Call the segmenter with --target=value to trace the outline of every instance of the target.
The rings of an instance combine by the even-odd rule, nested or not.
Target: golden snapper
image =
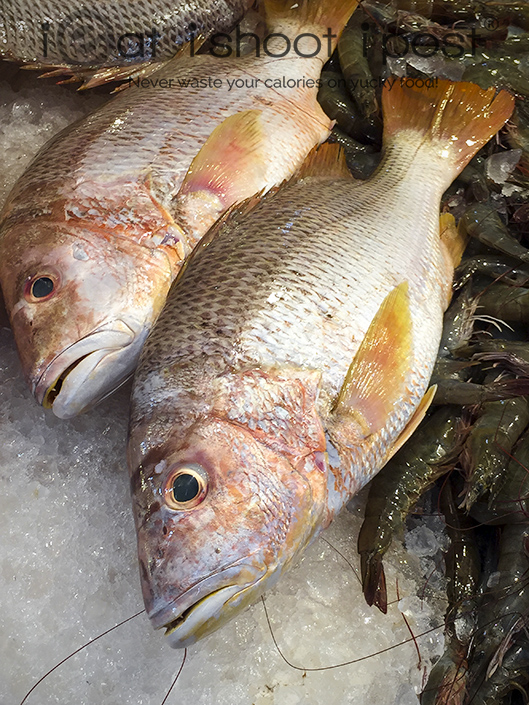
[[[198,247],[170,291],[167,303],[145,344],[135,378],[128,452],[142,585],[147,612],[155,628],[166,627],[171,646],[184,647],[211,632],[262,594],[350,499],[380,469],[420,422],[433,395],[427,388],[439,345],[444,313],[450,297],[454,262],[462,252],[458,240],[440,236],[439,209],[442,194],[472,157],[506,122],[515,103],[509,93],[482,90],[474,84],[439,81],[429,89],[390,79],[383,89],[384,157],[370,181],[355,182],[323,147],[306,166],[302,177],[220,221]]]
[[[266,0],[270,31],[301,40],[284,56],[285,38],[269,35],[268,55],[219,58],[211,55],[179,56],[138,85],[128,88],[92,114],[59,133],[43,149],[16,184],[0,214],[0,282],[26,378],[37,401],[64,419],[82,412],[118,386],[132,372],[145,339],[186,256],[219,215],[236,202],[279,184],[294,173],[312,148],[326,139],[333,124],[317,103],[317,83],[322,65],[356,4],[356,0],[327,2],[324,9],[316,0],[293,4],[285,0]],[[330,27],[335,38],[320,41],[320,53],[306,59],[298,54],[314,52],[315,40],[306,34],[327,35]]]

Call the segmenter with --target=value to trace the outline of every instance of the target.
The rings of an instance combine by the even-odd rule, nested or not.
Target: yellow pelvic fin
[[[227,206],[245,199],[262,190],[265,183],[266,165],[265,144],[265,134],[261,119],[261,110],[250,110],[237,113],[228,117],[214,129],[192,162],[179,192],[179,196],[199,191],[213,192]]]
[[[412,340],[411,332],[412,326],[407,282],[403,282],[387,295],[372,322],[348,371],[334,409],[335,414],[339,416],[347,416],[356,422],[361,436],[366,437],[382,429],[386,423],[390,413],[403,396],[410,363]]]
[[[398,451],[414,433],[424,418],[433,401],[437,389],[437,385],[433,385],[426,392],[412,416],[401,433],[395,441],[388,454],[385,462],[388,462]]]
[[[296,178],[300,179],[311,176],[323,176],[353,179],[346,162],[345,153],[340,144],[326,142],[323,144],[315,147],[310,152],[296,174]]]
[[[435,143],[435,148],[441,157],[450,159],[457,175],[486,142],[504,125],[514,109],[514,97],[504,90],[496,94],[495,87],[484,90],[472,83],[433,79],[421,80],[420,87],[417,81],[392,77],[383,84],[382,103],[384,119],[384,142],[401,131],[414,131],[424,138],[423,143]]]
[[[462,230],[457,228],[455,219],[451,213],[442,213],[440,217],[440,237],[454,268],[460,264],[463,253],[469,238]]]
[[[358,6],[358,0],[312,0],[264,0],[265,15],[268,28],[274,32],[285,33],[293,43],[296,39],[295,29],[300,32],[310,32],[310,27],[318,27],[326,31],[330,27],[332,36],[327,39],[322,39],[322,47],[318,55],[322,57],[323,62],[327,61],[336,47],[338,39],[348,20]],[[294,34],[289,30],[294,30]]]

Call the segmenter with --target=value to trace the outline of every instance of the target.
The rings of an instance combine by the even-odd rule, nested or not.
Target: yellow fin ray
[[[410,366],[412,350],[412,325],[407,282],[402,282],[387,295],[370,325],[357,353],[349,368],[333,411],[335,417],[347,417],[357,425],[360,437],[366,437],[379,431],[383,428],[395,404],[401,400],[405,391],[406,379]]]

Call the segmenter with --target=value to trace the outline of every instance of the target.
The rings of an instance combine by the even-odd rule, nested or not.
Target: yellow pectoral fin
[[[407,374],[410,366],[412,347],[412,325],[407,282],[403,282],[387,295],[372,322],[348,371],[334,408],[335,417],[346,417],[355,423],[361,436],[365,437],[381,430],[387,422],[388,416],[404,394]]]
[[[265,183],[265,134],[261,118],[262,114],[260,110],[250,110],[237,113],[228,117],[214,129],[194,159],[181,186],[179,197],[200,191],[214,193],[226,207],[243,200],[262,190]]]
[[[414,433],[424,418],[433,401],[437,389],[437,385],[432,385],[427,391],[421,400],[417,408],[401,433],[395,441],[388,454],[385,460],[387,463]]]

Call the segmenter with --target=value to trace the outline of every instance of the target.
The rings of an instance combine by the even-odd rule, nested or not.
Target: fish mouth
[[[99,327],[91,333],[72,344],[53,358],[34,385],[33,393],[38,403],[47,408],[51,408],[56,415],[64,419],[73,417],[87,410],[116,388],[132,371],[145,336],[137,336],[133,329],[123,321],[117,320]]]
[[[172,602],[148,615],[155,629],[164,628],[171,648],[182,648],[192,644],[202,637],[216,630],[233,614],[240,611],[258,597],[259,588],[268,572],[267,568],[255,566],[240,562],[218,573],[212,574],[184,592],[181,596]],[[227,604],[229,614],[225,615]]]

